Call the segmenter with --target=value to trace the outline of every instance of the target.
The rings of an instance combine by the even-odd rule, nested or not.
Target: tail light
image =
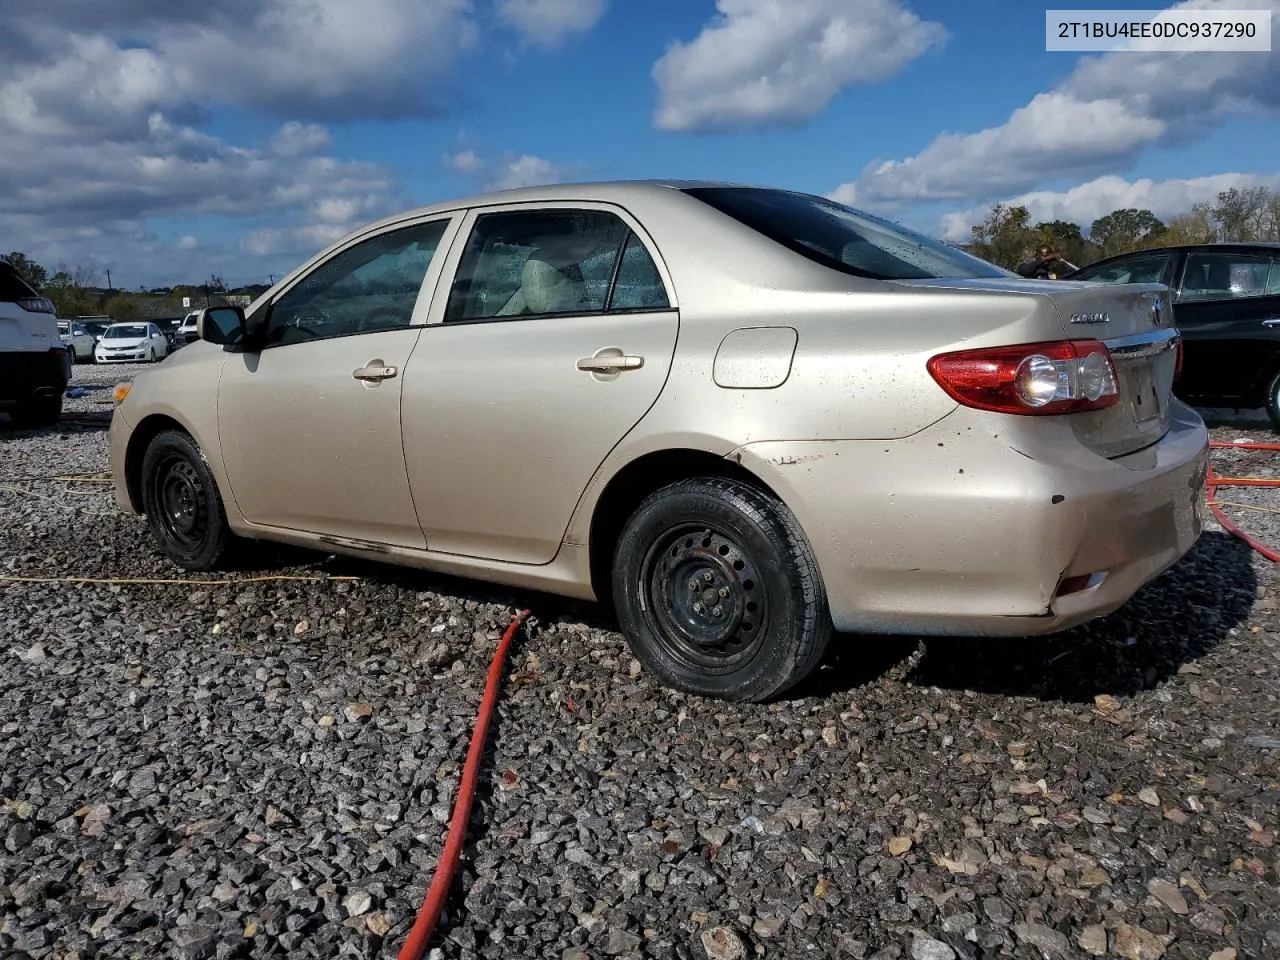
[[[30,298],[21,298],[16,301],[23,309],[29,312],[56,314],[56,308],[52,301],[43,297],[32,297]]]
[[[1056,415],[1102,409],[1115,404],[1119,400],[1118,379],[1109,352],[1104,344],[1095,340],[1074,340],[959,351],[935,356],[928,361],[929,372],[944,390],[957,402],[969,407],[1003,413],[1026,415]]]

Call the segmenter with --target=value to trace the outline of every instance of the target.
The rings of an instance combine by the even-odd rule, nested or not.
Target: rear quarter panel
[[[584,542],[593,506],[611,476],[644,454],[671,449],[694,449],[724,456],[743,444],[774,440],[887,439],[909,437],[956,410],[956,403],[934,382],[926,367],[929,357],[940,351],[1061,337],[1064,323],[1050,298],[1017,290],[968,290],[916,288],[850,276],[809,261],[710,210],[688,197],[682,206],[676,196],[654,208],[633,211],[653,237],[675,286],[681,322],[674,360],[666,386],[650,412],[613,451],[587,489],[569,533],[571,542]],[[795,348],[786,380],[765,389],[718,386],[714,373],[717,350],[732,331],[761,327],[781,327],[795,330]]]

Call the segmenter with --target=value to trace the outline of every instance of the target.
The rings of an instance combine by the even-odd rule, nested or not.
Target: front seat
[[[547,261],[531,257],[524,263],[520,288],[498,313],[499,317],[530,313],[538,314],[568,312],[583,309],[585,301],[585,285],[579,280],[574,280]]]

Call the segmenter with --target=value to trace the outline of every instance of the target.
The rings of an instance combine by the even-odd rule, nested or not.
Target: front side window
[[[852,275],[884,280],[989,278],[1002,278],[1014,275],[956,248],[888,221],[817,196],[780,190],[743,187],[695,187],[684,192],[806,258]]]
[[[1167,254],[1129,258],[1096,268],[1089,268],[1077,277],[1071,278],[1089,282],[1115,284],[1146,283],[1162,283],[1171,257]]]
[[[1267,296],[1273,261],[1269,258],[1228,253],[1193,253],[1188,255],[1180,295],[1181,301],[1217,300]]]
[[[478,217],[462,255],[446,311],[445,322],[454,322],[560,314],[599,313],[605,310],[619,252],[627,239],[629,229],[618,217],[598,210],[540,210],[488,214]]]
[[[278,346],[349,335],[410,327],[418,294],[449,221],[437,220],[385,233],[358,243],[324,262],[272,304],[267,324],[266,345]]]

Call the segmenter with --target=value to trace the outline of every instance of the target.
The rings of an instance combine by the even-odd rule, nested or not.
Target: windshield
[[[132,339],[145,338],[147,335],[147,328],[143,325],[112,326],[105,334],[105,338],[111,339],[118,338],[128,338]]]
[[[689,187],[685,192],[792,250],[819,263],[850,274],[883,280],[981,278],[996,278],[1012,276],[1009,272],[946,244],[888,221],[813,195],[787,191],[744,187]]]

